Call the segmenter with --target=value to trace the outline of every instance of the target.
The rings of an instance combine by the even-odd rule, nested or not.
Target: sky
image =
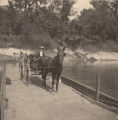
[[[8,4],[8,0],[0,0],[0,5],[7,5]]]
[[[80,12],[82,10],[85,8],[87,9],[91,7],[90,2],[89,1],[91,0],[75,0],[76,3],[75,4],[73,7]]]
[[[83,8],[90,8],[90,5],[89,1],[91,0],[75,0],[76,2],[75,6],[74,4],[74,9],[80,12]],[[7,5],[8,4],[8,0],[0,0],[0,5]]]

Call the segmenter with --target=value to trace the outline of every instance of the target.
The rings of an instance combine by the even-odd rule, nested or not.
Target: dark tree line
[[[48,47],[54,43],[55,43],[59,40],[57,39],[62,39],[62,36],[67,32],[67,28],[69,20],[69,17],[71,13],[71,9],[74,3],[73,0],[9,0],[9,5],[5,7],[1,7],[0,10],[1,15],[0,17],[2,18],[0,22],[1,24],[0,34],[9,35],[14,35],[21,36],[20,42],[24,44],[24,43],[30,45],[34,45],[34,47],[37,45],[43,44]]]
[[[78,31],[79,36],[80,34],[80,39],[78,39],[78,40],[80,44],[78,45],[84,44],[88,41],[92,43],[90,44],[100,44],[108,42],[109,40],[114,42],[116,45],[118,42],[118,9],[118,1],[116,0],[109,1],[107,0],[91,0],[90,4],[92,5],[92,8],[88,9],[83,9],[85,10],[81,11],[81,15],[76,19],[74,19],[71,23],[73,24],[75,32],[76,31]]]
[[[16,35],[21,37],[20,42],[23,44],[38,46],[41,44],[43,44],[48,47],[49,47],[55,43],[57,43],[59,39],[67,44],[67,46],[71,47],[73,49],[79,46],[85,45],[88,41],[92,44],[101,44],[106,42],[109,40],[113,41],[114,43],[118,43],[118,10],[118,1],[116,0],[109,1],[107,0],[91,0],[90,4],[93,6],[89,9],[85,9],[81,11],[80,15],[71,21],[69,18],[73,13],[72,8],[74,4],[74,0],[9,0],[9,5],[5,7],[0,7],[0,34],[5,35]]]

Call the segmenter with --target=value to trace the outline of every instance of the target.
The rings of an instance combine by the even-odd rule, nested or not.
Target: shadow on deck
[[[51,92],[52,89],[50,85],[49,86],[47,81],[46,89],[43,85],[43,80],[37,76],[31,76],[30,79],[31,84],[36,85],[34,86],[41,87],[43,89],[44,89],[49,92]]]

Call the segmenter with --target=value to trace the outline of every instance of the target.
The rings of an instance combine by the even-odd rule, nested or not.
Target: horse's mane
[[[52,57],[51,66],[58,66],[58,56],[56,55],[53,59]]]

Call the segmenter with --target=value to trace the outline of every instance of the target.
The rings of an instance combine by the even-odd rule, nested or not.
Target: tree
[[[5,7],[0,7],[0,34],[6,34],[4,35],[8,34],[8,25],[9,21],[7,17],[8,13],[7,9],[9,8]]]
[[[12,29],[12,33],[14,34],[21,35],[23,36],[24,40],[22,38],[22,41],[25,41],[26,38],[31,44],[31,41],[34,41],[38,43],[40,42],[42,38],[40,38],[41,34],[45,32],[46,34],[49,33],[52,38],[63,38],[64,35],[68,33],[69,29],[69,18],[71,11],[72,5],[75,3],[71,1],[73,0],[52,0],[52,2],[49,2],[49,0],[9,0],[9,10],[12,15],[12,16],[10,19],[10,25]]]

